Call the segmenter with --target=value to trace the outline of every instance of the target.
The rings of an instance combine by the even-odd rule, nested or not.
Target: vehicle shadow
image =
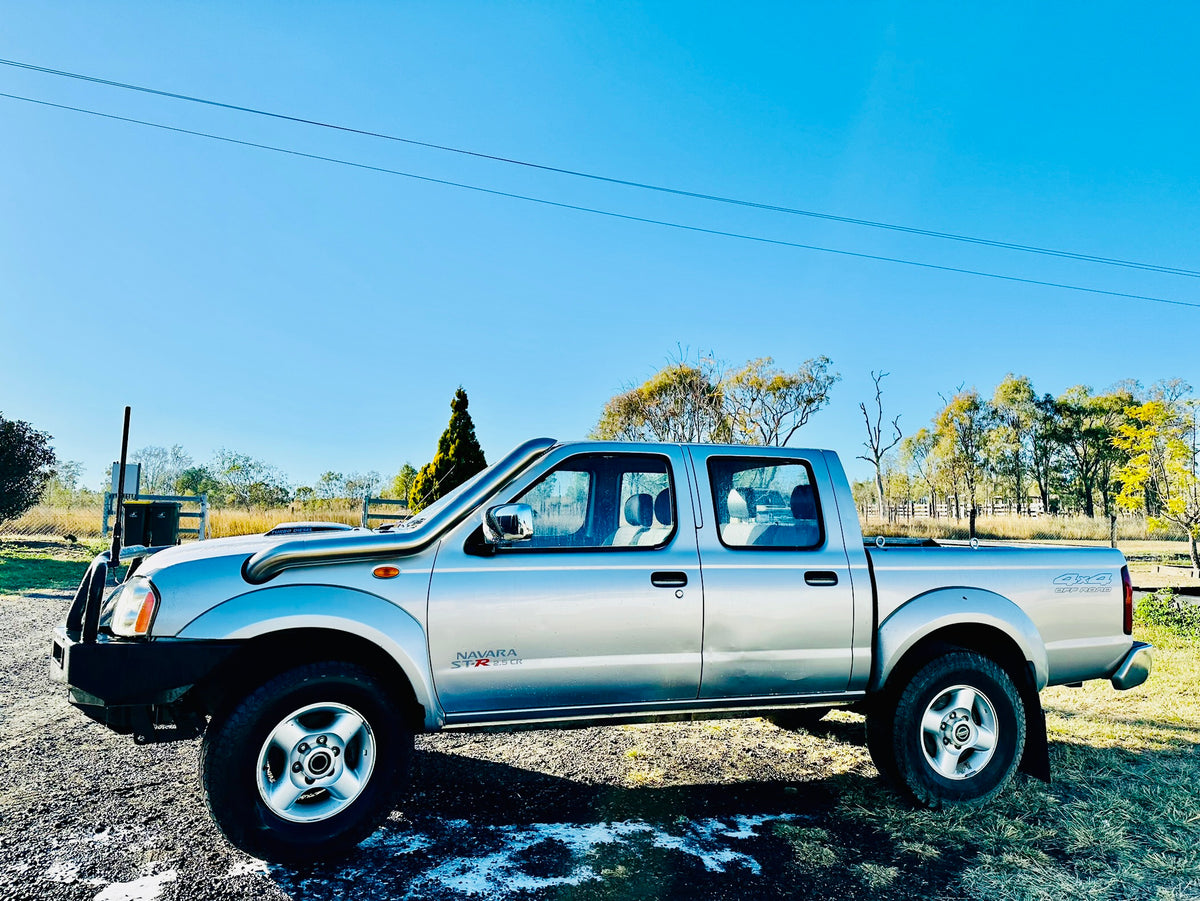
[[[516,825],[537,822],[594,822],[636,818],[659,822],[685,818],[783,814],[813,816],[830,808],[835,799],[832,789],[820,779],[801,783],[776,781],[658,786],[629,786],[587,782],[513,765],[440,752],[418,752],[414,761],[412,785],[418,786],[400,806],[414,811],[413,820],[432,814],[444,819],[474,820],[483,815],[492,823]]]
[[[269,877],[294,901],[343,896],[407,899],[518,896],[528,898],[670,898],[698,896],[826,898],[843,895],[847,885],[863,888],[852,861],[895,856],[890,836],[857,834],[844,840],[854,848],[853,859],[826,861],[822,869],[797,871],[798,842],[813,853],[830,854],[828,846],[844,839],[827,833],[836,799],[852,783],[874,781],[868,776],[849,773],[797,783],[777,780],[659,786],[616,785],[543,772],[516,762],[499,762],[423,748],[414,755],[411,786],[384,827],[342,862],[298,869],[270,866]]]

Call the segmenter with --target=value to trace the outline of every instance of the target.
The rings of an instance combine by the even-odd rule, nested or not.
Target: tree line
[[[1029,377],[1008,374],[988,399],[975,388],[960,388],[947,397],[929,424],[898,441],[898,451],[877,461],[877,483],[857,482],[854,487],[859,504],[880,501],[884,510],[914,502],[929,503],[934,514],[942,501],[957,518],[971,513],[985,500],[1009,503],[1018,515],[1039,511],[1110,517],[1121,511],[1144,514],[1151,528],[1183,534],[1188,539],[1193,568],[1200,574],[1200,404],[1187,383],[1178,379],[1161,381],[1148,388],[1135,381],[1123,381],[1103,393],[1078,384],[1057,395],[1036,392]]]
[[[882,384],[887,372],[873,372],[874,400],[858,404],[868,432],[861,457],[875,467],[875,481],[853,484],[858,503],[877,502],[882,510],[915,502],[946,505],[956,518],[972,514],[982,501],[1002,500],[1020,515],[1038,511],[1113,516],[1119,509],[1144,514],[1150,526],[1187,535],[1194,567],[1200,573],[1200,404],[1188,384],[1176,378],[1145,387],[1129,379],[1101,393],[1079,384],[1056,396],[1036,391],[1029,376],[1008,374],[987,398],[975,388],[960,388],[941,398],[943,404],[928,424],[904,436],[899,417],[885,417]],[[605,403],[591,438],[631,441],[712,442],[784,446],[827,404],[840,377],[826,356],[813,357],[793,369],[781,368],[768,356],[734,366],[711,355],[686,360],[681,353],[640,385],[631,385]],[[407,462],[388,485],[377,472],[343,474],[329,469],[313,484],[293,487],[278,468],[248,455],[220,448],[209,463],[198,465],[181,446],[140,448],[131,457],[140,464],[143,494],[208,494],[215,506],[272,507],[296,503],[307,507],[379,494],[405,500],[414,512],[438,499],[487,465],[468,410],[467,394],[460,386],[451,400],[451,417],[431,461],[419,469]],[[39,498],[75,500],[87,491],[78,486],[80,464],[56,461],[48,436],[26,423],[0,418],[0,521],[16,516]]]
[[[258,457],[225,448],[218,449],[209,461],[199,464],[182,445],[142,447],[131,452],[130,462],[139,464],[139,492],[144,495],[206,496],[215,507],[269,508],[296,505],[307,510],[360,501],[365,497],[380,496],[405,500],[414,511],[425,507],[487,465],[469,414],[467,394],[460,386],[452,401],[450,422],[440,438],[432,461],[418,470],[407,462],[389,483],[376,471],[344,473],[327,469],[311,484],[293,485],[281,469]],[[16,518],[39,502],[65,508],[97,505],[108,488],[107,480],[95,491],[82,484],[83,465],[78,461],[58,460],[50,443],[52,438],[23,421],[6,419],[0,414],[0,523]]]
[[[899,441],[898,451],[880,461],[887,503],[944,502],[961,517],[984,500],[1002,500],[1024,515],[1036,507],[1046,512],[1078,513],[1089,517],[1115,514],[1133,455],[1124,445],[1126,432],[1140,421],[1146,403],[1156,402],[1173,412],[1177,432],[1195,412],[1188,384],[1174,379],[1145,389],[1136,382],[1124,382],[1101,394],[1084,385],[1073,386],[1058,396],[1036,393],[1029,376],[1007,375],[988,399],[975,388],[961,388],[945,397],[930,423]],[[1165,501],[1146,485],[1141,506],[1154,516]]]

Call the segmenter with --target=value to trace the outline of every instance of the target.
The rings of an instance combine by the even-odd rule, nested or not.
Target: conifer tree
[[[474,426],[468,410],[468,396],[461,386],[456,391],[451,404],[452,413],[447,427],[440,437],[434,458],[418,472],[411,485],[408,498],[410,511],[416,512],[426,507],[486,467],[485,456],[476,436]]]

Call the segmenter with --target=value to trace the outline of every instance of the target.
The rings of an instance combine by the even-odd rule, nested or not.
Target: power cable
[[[259,143],[71,106],[8,93],[0,92],[0,97],[116,121],[247,147],[435,184],[562,209],[598,215],[620,220],[660,226],[685,231],[750,241],[764,244],[819,252],[1032,285],[1186,307],[1200,308],[1199,303],[1028,278],[841,249],[825,247],[638,216],[562,202],[437,178],[399,170]]]
[[[250,107],[21,62],[0,58],[0,65],[132,91],[369,137],[574,177],[677,196],[829,221],[1002,249],[1195,278],[1200,278],[1200,270],[1160,265],[1022,244],[796,208],[676,188],[558,167],[451,146]]]

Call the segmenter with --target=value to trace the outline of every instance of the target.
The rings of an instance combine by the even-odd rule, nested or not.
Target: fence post
[[[361,525],[364,529],[368,527],[369,509],[370,498],[369,494],[364,494],[363,500],[362,511]]]

